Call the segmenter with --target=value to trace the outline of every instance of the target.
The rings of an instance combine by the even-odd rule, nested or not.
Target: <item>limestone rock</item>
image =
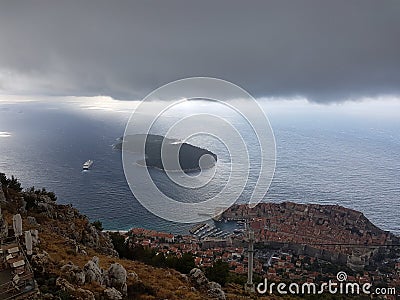
[[[46,268],[51,264],[51,259],[49,255],[46,251],[44,251],[42,252],[32,256],[31,261],[32,266],[35,271],[42,274],[46,272]]]
[[[79,288],[75,291],[77,291],[78,299],[87,300],[95,300],[95,296],[94,295],[91,291],[86,289]]]
[[[85,281],[88,283],[94,282],[98,282],[99,284],[103,284],[103,272],[99,265],[99,261],[98,257],[95,256],[84,266],[83,271],[85,275]]]
[[[41,213],[50,218],[54,218],[55,214],[54,206],[49,203],[41,202],[39,202],[37,206],[37,210]]]
[[[139,281],[139,278],[137,274],[138,273],[132,272],[128,274],[128,277],[132,279],[133,279],[134,283],[135,282]]]
[[[202,291],[207,293],[208,297],[211,299],[225,300],[226,298],[225,294],[221,287],[218,283],[214,282],[210,282],[205,275],[200,269],[196,268],[195,268],[190,271],[188,278],[194,284],[197,289],[202,290]]]
[[[221,285],[218,283],[211,281],[213,282],[209,282],[208,285],[208,289],[221,289]]]
[[[65,279],[60,277],[58,277],[56,281],[56,286],[60,288],[60,289],[69,293],[74,293],[76,290],[74,286]]]
[[[122,300],[123,298],[122,294],[116,289],[112,287],[104,290],[104,293],[106,297],[106,299],[111,300]]]
[[[189,283],[189,277],[185,274],[181,274],[181,278],[184,282]]]
[[[126,285],[127,277],[127,272],[125,268],[120,264],[118,263],[113,263],[107,271],[105,275],[105,282],[107,287],[114,287],[125,295],[127,294],[127,283]]]
[[[79,267],[75,265],[71,262],[70,262],[65,265],[61,267],[61,270],[64,275],[67,279],[68,281],[74,283],[78,285],[83,285],[85,282],[85,275],[84,271],[79,268]]]
[[[209,282],[207,289],[207,294],[210,298],[223,300],[226,298],[224,293],[221,287],[221,285],[215,282]]]
[[[32,216],[28,216],[27,218],[28,224],[33,225],[37,225],[37,223],[36,218]]]
[[[205,287],[209,282],[207,278],[203,272],[199,269],[198,268],[194,268],[190,271],[189,276],[190,280],[198,287]]]
[[[73,295],[73,299],[86,300],[95,300],[94,294],[91,291],[80,288],[76,288],[69,282],[65,279],[60,277],[56,279],[56,285],[57,287],[71,295]]]

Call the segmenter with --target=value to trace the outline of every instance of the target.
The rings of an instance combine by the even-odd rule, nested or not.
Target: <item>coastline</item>
[[[292,206],[307,208],[307,209],[312,208],[320,210],[322,209],[329,210],[327,211],[337,209],[351,215],[361,216],[365,219],[367,223],[381,232],[387,233],[399,239],[400,239],[400,234],[389,230],[384,230],[379,227],[365,217],[363,213],[354,209],[334,204],[322,204],[308,203],[302,204],[291,202],[283,202],[277,203],[263,202],[259,204],[253,209],[256,209],[260,206],[271,205],[279,207],[286,205],[294,205]],[[245,219],[244,217],[240,216],[233,218],[229,216],[229,211],[233,209],[233,207],[240,208],[246,208],[248,205],[242,204],[232,206],[226,210],[220,215],[222,217],[218,220],[211,220],[208,222],[213,224],[217,227],[227,221],[232,222],[241,221]],[[137,225],[127,229],[128,228],[114,229],[116,228],[108,229],[104,229],[103,232],[112,232],[127,233],[134,228],[141,228],[149,230],[154,230],[158,232],[170,233],[171,232],[162,229],[146,227],[146,226]],[[191,235],[189,227],[188,229],[184,230],[184,233],[174,233],[176,234]],[[266,216],[260,215],[256,216],[252,215],[249,219],[258,219]],[[192,226],[196,226],[197,223],[193,223]],[[290,216],[289,218],[285,221],[290,221]],[[247,211],[251,211],[251,209]]]

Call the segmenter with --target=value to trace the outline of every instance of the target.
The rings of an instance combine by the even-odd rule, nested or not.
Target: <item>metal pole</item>
[[[249,244],[248,249],[248,277],[245,290],[253,294],[255,291],[255,289],[253,281],[253,267],[254,247],[254,231],[251,229],[249,224],[247,224],[248,230],[248,240]]]

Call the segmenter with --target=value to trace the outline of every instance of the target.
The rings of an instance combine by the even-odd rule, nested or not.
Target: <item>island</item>
[[[151,167],[167,171],[177,171],[182,170],[186,173],[214,167],[217,161],[217,155],[210,151],[187,143],[177,139],[167,138],[161,135],[147,134],[137,134],[133,135],[127,135],[118,139],[117,143],[113,145],[114,149],[124,150],[132,153],[143,154],[143,145],[145,145],[145,160],[138,160],[136,163],[142,166]],[[178,161],[176,158],[178,155]]]

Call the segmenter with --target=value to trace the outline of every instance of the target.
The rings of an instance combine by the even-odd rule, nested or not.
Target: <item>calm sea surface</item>
[[[101,220],[105,228],[124,230],[136,226],[177,233],[187,232],[190,225],[172,223],[158,218],[142,207],[132,194],[125,179],[120,152],[112,149],[112,144],[123,134],[128,114],[115,112],[110,113],[66,108],[62,105],[36,102],[0,103],[0,172],[16,175],[25,186],[45,187],[56,192],[60,203],[70,203],[93,220]],[[276,139],[277,149],[277,163],[275,176],[265,200],[274,202],[291,201],[303,203],[338,204],[361,211],[374,223],[383,229],[400,235],[400,119],[354,117],[341,113],[292,113],[286,115],[281,113],[269,115]],[[165,192],[181,198],[201,201],[205,194],[213,195],[222,187],[223,181],[209,185],[206,192],[187,192],[173,189],[161,171],[152,170],[152,175]],[[223,168],[226,160],[224,152],[217,143],[199,139],[198,144],[218,154],[220,159],[217,167]],[[95,163],[90,171],[82,173],[82,163],[88,159],[93,159]],[[159,124],[160,128],[178,116],[175,112]],[[240,200],[244,201],[251,191],[251,181]],[[250,145],[254,142],[249,133]],[[241,124],[239,118],[236,123],[239,128]]]

